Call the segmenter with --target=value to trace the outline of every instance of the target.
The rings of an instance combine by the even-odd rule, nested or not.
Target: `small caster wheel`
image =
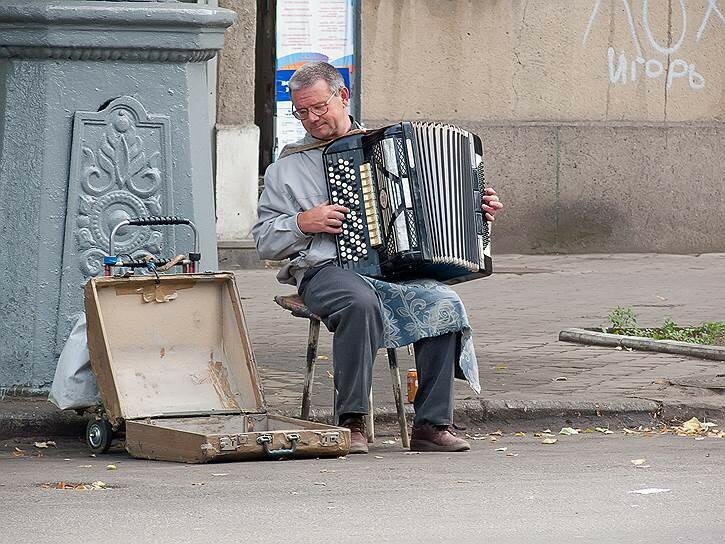
[[[86,430],[86,442],[90,449],[95,453],[105,453],[110,448],[113,436],[113,430],[109,422],[104,419],[94,419],[89,420]]]

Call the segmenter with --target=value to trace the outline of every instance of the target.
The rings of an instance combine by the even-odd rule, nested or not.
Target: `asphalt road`
[[[105,541],[138,543],[261,542],[316,543],[325,542],[481,542],[532,543],[536,542],[655,543],[719,543],[725,541],[725,439],[711,438],[700,440],[670,435],[644,436],[598,433],[559,437],[555,444],[545,445],[529,431],[524,437],[515,437],[511,428],[493,442],[485,429],[471,452],[459,454],[410,454],[381,436],[369,455],[332,459],[188,465],[134,460],[120,450],[94,458],[78,441],[58,441],[57,448],[38,449],[30,442],[0,442],[0,542],[96,543]],[[59,482],[91,482],[101,480],[112,488],[81,491],[44,488],[41,484]]]

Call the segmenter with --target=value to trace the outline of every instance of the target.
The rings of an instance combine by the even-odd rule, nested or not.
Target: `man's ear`
[[[342,100],[344,105],[347,106],[349,105],[350,96],[350,92],[348,88],[343,86],[340,91],[340,96]]]

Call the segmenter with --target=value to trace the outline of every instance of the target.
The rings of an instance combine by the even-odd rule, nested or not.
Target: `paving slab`
[[[632,420],[665,414],[679,418],[693,415],[725,418],[725,395],[713,393],[712,389],[675,385],[685,379],[693,383],[725,372],[722,361],[601,346],[585,346],[558,341],[562,329],[608,327],[608,316],[616,306],[633,308],[641,327],[660,326],[667,316],[682,326],[725,319],[725,290],[721,289],[725,271],[725,254],[683,255],[636,254],[588,255],[496,255],[494,276],[454,286],[465,303],[474,334],[481,376],[482,393],[478,396],[463,382],[455,384],[456,418],[510,421],[541,418],[611,417]],[[270,410],[293,415],[300,411],[308,321],[293,317],[273,302],[274,295],[294,293],[293,287],[276,283],[274,268],[235,271],[252,343]],[[17,408],[18,398],[0,393],[0,435],[33,433],[40,428],[46,434],[55,424],[60,431],[80,428],[82,419],[60,414],[50,405]],[[329,421],[332,398],[332,362],[331,335],[322,327],[312,401],[313,417]],[[373,386],[376,414],[383,420],[394,420],[390,375],[384,350],[379,353],[374,370]],[[405,348],[397,351],[402,376],[415,363]]]

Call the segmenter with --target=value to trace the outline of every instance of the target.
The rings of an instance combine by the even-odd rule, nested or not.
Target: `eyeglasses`
[[[329,108],[329,104],[332,99],[337,93],[335,92],[323,103],[313,106],[309,108],[302,108],[298,110],[292,110],[292,115],[299,120],[306,120],[311,112],[312,113],[319,117],[327,113]]]

